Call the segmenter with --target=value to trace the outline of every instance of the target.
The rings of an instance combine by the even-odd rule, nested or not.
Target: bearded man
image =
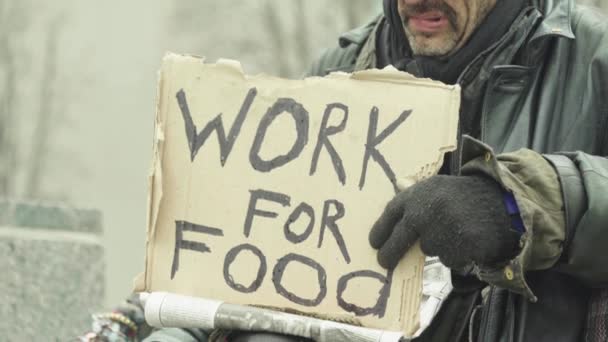
[[[483,142],[465,136],[458,152],[447,157],[442,173],[407,189],[390,202],[370,233],[370,242],[378,251],[378,261],[387,268],[393,268],[413,243],[419,239],[425,255],[436,256],[452,270],[454,290],[431,325],[418,341],[606,341],[607,303],[605,288],[608,284],[608,190],[608,149],[608,20],[591,9],[574,5],[572,0],[384,0],[384,16],[364,27],[341,36],[339,48],[326,52],[313,67],[311,74],[322,75],[338,70],[347,72],[390,65],[412,74],[462,86],[460,132]]]
[[[313,66],[309,74],[321,76],[333,71],[354,71],[391,65],[415,75],[462,86],[460,131],[464,136],[459,151],[447,157],[441,174],[415,185],[394,197],[371,230],[370,242],[378,251],[378,261],[386,268],[394,268],[406,251],[419,239],[425,255],[436,256],[452,270],[454,290],[437,316],[418,341],[490,341],[543,342],[606,341],[608,296],[603,289],[608,286],[608,203],[608,159],[601,156],[608,156],[608,19],[592,9],[575,5],[573,0],[384,0],[384,15],[368,25],[340,36],[340,47],[326,52]]]
[[[384,267],[393,269],[412,245],[419,240],[426,255],[437,257],[451,269],[454,289],[431,324],[416,341],[479,341],[550,342],[607,341],[608,309],[608,220],[608,159],[601,157],[608,155],[608,19],[589,8],[575,5],[572,0],[384,0],[384,14],[365,26],[342,35],[337,48],[326,51],[308,74],[322,76],[334,71],[354,71],[391,65],[415,75],[462,86],[460,129],[463,137],[456,152],[447,156],[440,175],[432,177],[405,190],[392,200],[370,231],[370,244],[378,250],[378,261]],[[289,341],[298,339],[265,334],[236,334],[230,338],[234,341]],[[195,341],[195,333],[174,331],[183,338],[162,337],[162,331],[149,341]]]

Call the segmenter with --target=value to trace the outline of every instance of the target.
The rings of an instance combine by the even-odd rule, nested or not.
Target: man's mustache
[[[453,28],[456,29],[457,21],[457,15],[453,9],[442,0],[423,0],[416,4],[410,5],[406,5],[402,8],[400,13],[405,25],[408,22],[410,17],[417,16],[427,13],[431,11],[438,11],[444,14]]]

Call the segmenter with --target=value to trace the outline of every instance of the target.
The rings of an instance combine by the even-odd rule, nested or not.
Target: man
[[[608,211],[608,160],[601,157],[608,154],[608,20],[587,8],[575,6],[571,0],[384,0],[384,17],[364,27],[341,36],[339,49],[329,50],[313,67],[312,74],[323,75],[333,70],[351,71],[391,65],[421,77],[426,77],[462,86],[460,131],[481,140],[485,145],[465,137],[459,153],[446,158],[442,176],[435,176],[406,190],[390,202],[370,233],[370,243],[377,249],[380,265],[393,268],[410,246],[419,239],[426,255],[437,256],[453,271],[454,291],[419,341],[606,341],[606,309],[598,309],[608,303],[602,290],[608,283]],[[490,147],[497,153],[513,152],[495,156]]]
[[[458,151],[446,157],[441,174],[406,189],[391,201],[370,232],[370,242],[378,251],[378,261],[386,268],[393,268],[412,244],[419,240],[426,255],[437,256],[453,271],[454,290],[430,326],[418,340],[425,341],[605,341],[608,302],[602,289],[608,285],[608,173],[608,137],[608,20],[587,8],[575,6],[572,0],[384,0],[384,15],[363,27],[343,35],[338,48],[326,52],[312,67],[310,75],[325,75],[333,71],[353,71],[391,65],[420,77],[426,77],[463,87],[459,132],[484,142],[464,136]],[[267,336],[239,335],[239,341],[269,340]]]

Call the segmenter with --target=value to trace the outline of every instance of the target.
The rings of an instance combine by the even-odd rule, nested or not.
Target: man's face
[[[496,5],[497,0],[396,0],[398,4],[399,13],[403,21],[405,31],[414,55],[431,56],[439,56],[446,55],[457,50],[463,46],[490,11]]]

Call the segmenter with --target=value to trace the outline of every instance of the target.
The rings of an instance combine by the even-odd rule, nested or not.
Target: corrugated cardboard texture
[[[397,190],[397,184],[410,184],[438,172],[445,152],[455,149],[460,89],[417,78],[392,70],[376,70],[295,81],[264,76],[246,77],[237,62],[229,61],[207,64],[198,58],[168,54],[165,58],[160,74],[158,111],[156,121],[155,157],[150,178],[149,217],[146,269],[143,287],[148,291],[165,291],[220,300],[236,304],[262,305],[357,322],[363,326],[412,333],[417,326],[423,256],[419,249],[411,252],[392,274],[377,265],[375,252],[368,244],[368,230]]]

